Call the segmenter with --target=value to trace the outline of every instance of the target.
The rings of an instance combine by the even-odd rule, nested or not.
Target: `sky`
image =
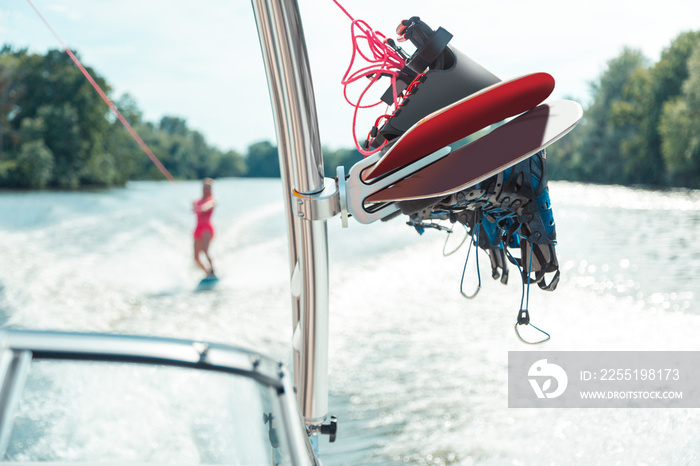
[[[93,68],[110,83],[114,100],[126,92],[135,99],[146,120],[157,122],[164,115],[182,117],[219,149],[243,152],[250,144],[263,140],[276,141],[267,85],[251,4],[244,0],[32,0],[67,45],[78,52],[84,64]],[[589,0],[585,2],[542,0],[502,0],[498,1],[448,0],[342,0],[343,6],[357,19],[365,20],[374,29],[392,37],[400,20],[417,15],[435,30],[441,25],[455,36],[449,43],[504,80],[536,72],[549,72],[557,82],[552,98],[574,98],[584,104],[590,99],[589,86],[605,69],[607,61],[618,56],[625,46],[640,50],[653,62],[682,31],[700,30],[700,0]],[[340,81],[348,66],[351,52],[350,21],[331,0],[299,0],[315,93],[322,144],[330,148],[353,146],[352,109],[345,101]],[[60,45],[25,0],[0,0],[0,42],[42,53]],[[364,110],[356,134],[364,136],[381,109]]]

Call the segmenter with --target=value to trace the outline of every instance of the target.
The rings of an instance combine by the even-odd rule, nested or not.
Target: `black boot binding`
[[[528,307],[530,284],[535,283],[543,290],[552,291],[557,287],[560,275],[555,249],[556,235],[554,220],[547,185],[545,150],[542,150],[531,157],[496,175],[474,186],[447,197],[400,202],[401,211],[410,217],[409,225],[414,226],[420,233],[429,227],[436,228],[435,220],[449,220],[452,224],[459,222],[465,226],[474,243],[487,252],[492,265],[492,278],[506,285],[508,278],[507,261],[511,262],[519,269],[523,286],[521,306],[515,326],[516,336],[525,343],[536,344],[549,340],[549,334],[530,323]],[[522,337],[518,328],[522,325],[528,325],[544,336],[538,341],[529,341]],[[476,295],[466,295],[462,290],[464,278],[464,272],[459,291],[469,299]],[[519,258],[513,255],[510,250],[519,250]],[[548,273],[552,277],[547,281]]]
[[[416,48],[416,52],[408,59],[397,80],[397,93],[404,93],[401,101],[389,119],[379,128],[373,128],[371,132],[371,140],[366,141],[366,146],[375,148],[379,147],[386,141],[391,142],[400,136],[423,117],[491,85],[497,83],[501,80],[477,63],[448,44],[453,35],[441,27],[434,31],[416,16],[402,22],[397,29],[401,40],[409,40]],[[390,105],[394,104],[391,86],[382,97],[383,101]],[[390,42],[400,54],[406,55],[403,51]]]
[[[492,277],[507,284],[508,274],[506,258],[520,268],[523,283],[537,283],[540,288],[552,292],[557,286],[560,274],[555,250],[556,232],[547,185],[545,150],[474,186],[447,197],[399,202],[400,210],[411,217],[410,225],[426,228],[433,220],[448,220],[465,224],[470,235],[479,228],[479,247],[487,251],[492,263]],[[519,257],[515,257],[507,248],[519,250]],[[549,273],[553,274],[547,283],[546,277]]]

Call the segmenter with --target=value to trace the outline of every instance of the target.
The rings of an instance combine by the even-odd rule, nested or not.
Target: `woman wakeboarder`
[[[194,259],[198,266],[207,274],[206,279],[212,279],[216,278],[213,267],[212,261],[209,255],[208,251],[210,243],[214,235],[214,230],[211,222],[211,218],[216,202],[215,198],[212,195],[212,190],[213,180],[210,178],[204,178],[202,186],[202,198],[193,202],[193,209],[197,218],[197,224],[193,234],[194,240]],[[201,252],[206,258],[210,267],[205,266],[200,259]]]

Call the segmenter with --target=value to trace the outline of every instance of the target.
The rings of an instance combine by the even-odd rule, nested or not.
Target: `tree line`
[[[700,187],[700,31],[682,33],[663,51],[658,62],[653,63],[639,51],[627,48],[608,62],[604,71],[590,86],[590,103],[584,107],[584,119],[570,134],[548,148],[548,167],[550,179],[629,185]],[[122,184],[129,180],[163,178],[63,51],[52,50],[43,55],[29,53],[6,45],[0,51],[0,187],[73,189],[82,186],[106,186]],[[278,150],[269,140],[249,145],[245,154],[230,150],[224,152],[208,144],[202,134],[189,128],[183,118],[166,116],[156,123],[146,121],[133,98],[125,94],[115,103],[137,132],[173,175],[180,179],[235,176],[279,177]],[[333,176],[337,165],[349,167],[362,158],[355,149],[323,150],[326,176]],[[107,81],[92,69],[87,69],[109,96],[111,90]]]
[[[129,180],[159,179],[163,176],[142,151],[64,51],[52,50],[43,55],[30,53],[4,45],[0,51],[0,188],[48,188],[73,189],[83,186],[103,186],[120,185]],[[145,121],[141,111],[132,97],[125,95],[115,101],[115,105],[172,175],[179,179],[200,179],[204,177],[248,176],[267,177],[279,176],[277,148],[271,142],[263,141],[250,145],[244,155],[233,150],[222,151],[208,144],[201,133],[188,127],[184,119],[166,115],[157,123]],[[86,68],[108,96],[111,90],[109,83],[92,68]],[[359,161],[359,154],[343,149],[329,152],[329,158],[349,157]]]
[[[626,48],[616,57],[610,60],[601,76],[591,84],[591,102],[584,110],[584,119],[569,135],[547,149],[549,178],[610,184],[700,188],[700,31],[682,33],[662,52],[659,60],[654,64],[638,50]]]

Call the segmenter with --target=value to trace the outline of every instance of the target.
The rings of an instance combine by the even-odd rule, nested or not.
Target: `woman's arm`
[[[199,211],[202,212],[207,212],[211,210],[215,207],[216,203],[216,200],[212,197],[207,201],[201,204],[200,208],[199,206]]]

